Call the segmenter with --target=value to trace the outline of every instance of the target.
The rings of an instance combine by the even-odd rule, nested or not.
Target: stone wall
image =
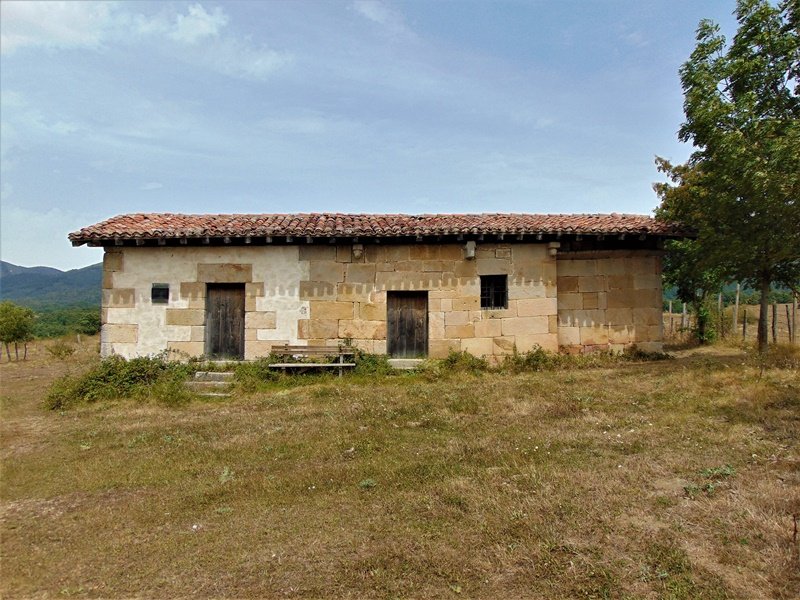
[[[464,350],[479,356],[496,357],[516,350],[524,352],[538,345],[548,350],[620,349],[634,343],[645,349],[661,348],[661,312],[660,254],[647,252],[561,253],[557,259],[549,256],[546,244],[478,243],[474,259],[464,259],[464,244],[347,245],[309,244],[264,246],[108,247],[104,257],[101,351],[104,356],[114,353],[129,357],[173,351],[180,355],[198,356],[204,353],[206,287],[208,283],[241,283],[245,285],[245,359],[267,355],[274,343],[337,345],[347,339],[367,352],[386,353],[387,291],[428,291],[430,357],[445,357],[450,350]],[[480,275],[508,276],[508,308],[497,310],[480,309]],[[151,303],[152,283],[170,284],[169,304]]]
[[[662,310],[661,253],[650,251],[599,251],[591,252],[560,253],[558,257],[558,343],[561,350],[568,352],[588,352],[598,350],[620,351],[634,344],[644,351],[660,351],[662,347]]]
[[[464,244],[365,245],[362,252],[354,252],[352,245],[330,246],[318,245],[300,246],[300,260],[309,264],[309,279],[300,282],[300,299],[309,303],[309,317],[299,322],[298,338],[311,344],[334,344],[343,339],[348,339],[367,352],[386,353],[387,291],[428,291],[429,315],[429,356],[442,358],[451,350],[465,350],[480,357],[511,353],[515,344],[520,351],[525,351],[537,344],[549,350],[557,351],[556,261],[548,256],[545,244],[478,244],[475,259],[464,259]],[[481,310],[480,305],[480,275],[508,275],[508,308],[500,310]]]
[[[102,309],[101,355],[107,356],[113,353],[128,357],[154,354],[167,350],[178,356],[201,356],[205,348],[205,309],[206,283],[241,283],[245,285],[245,358],[249,359],[268,354],[274,343],[296,343],[298,321],[308,315],[308,303],[299,299],[299,282],[307,278],[308,264],[298,260],[298,246],[273,247],[141,247],[107,248],[104,257]],[[152,304],[151,299],[152,283],[167,283],[170,287],[169,304]]]

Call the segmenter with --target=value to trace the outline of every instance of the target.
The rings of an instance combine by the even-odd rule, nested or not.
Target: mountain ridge
[[[100,306],[102,273],[102,263],[98,263],[81,268],[64,271],[51,267],[42,266],[24,267],[0,260],[0,300],[9,300],[34,309],[58,307],[93,307]]]

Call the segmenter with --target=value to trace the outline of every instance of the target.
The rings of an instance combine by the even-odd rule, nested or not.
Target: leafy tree
[[[16,361],[19,360],[18,345],[24,343],[24,353],[23,360],[27,359],[27,342],[33,339],[33,327],[35,315],[31,309],[17,305],[9,301],[0,302],[0,340],[5,346],[9,362],[11,359],[9,344],[14,343]]]
[[[659,214],[680,220],[697,227],[701,266],[717,268],[732,279],[752,285],[760,292],[759,350],[766,350],[768,298],[772,282],[798,290],[800,286],[800,5],[797,0],[785,0],[775,7],[765,0],[738,0],[735,12],[739,26],[730,46],[712,21],[701,20],[697,32],[697,46],[680,70],[686,119],[679,132],[679,139],[697,147],[686,166],[667,168],[668,174],[690,184],[690,193],[670,193]]]
[[[668,241],[666,245],[667,252],[664,261],[664,278],[668,285],[675,287],[677,296],[681,301],[690,305],[697,318],[696,335],[701,344],[714,340],[710,313],[708,309],[708,302],[712,294],[720,288],[723,282],[724,272],[720,267],[710,263],[702,243],[694,239]],[[672,183],[655,183],[654,188],[662,201],[657,211],[658,216],[666,220],[676,220],[685,219],[690,222],[696,222],[697,216],[687,219],[685,207],[702,207],[704,190],[701,183],[702,175],[700,168],[687,165],[674,166],[664,159],[657,157],[656,162],[659,170],[669,177]]]

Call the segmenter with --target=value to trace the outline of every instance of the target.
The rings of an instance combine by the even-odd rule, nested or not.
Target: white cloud
[[[102,41],[107,29],[113,20],[113,14],[117,4],[108,2],[28,1],[0,2],[0,50],[4,53],[11,53],[20,48],[28,46],[59,48],[97,47]]]
[[[224,75],[256,81],[264,80],[274,72],[292,62],[291,55],[264,47],[256,47],[248,40],[242,41],[231,38],[222,38],[215,43],[205,47],[200,59],[204,65]]]
[[[396,33],[404,31],[405,27],[404,21],[401,14],[388,4],[382,0],[355,0],[352,4],[352,8],[358,13],[369,20],[379,24]]]
[[[164,187],[162,183],[158,182],[147,182],[140,187],[140,190],[145,191],[150,191],[160,189]]]
[[[194,4],[188,8],[188,15],[177,14],[174,30],[169,34],[171,38],[184,43],[193,44],[203,38],[211,36],[218,36],[220,30],[227,25],[229,18],[218,6],[210,14],[199,4]]]

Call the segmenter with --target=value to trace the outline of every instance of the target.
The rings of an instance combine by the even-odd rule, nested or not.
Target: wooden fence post
[[[788,304],[785,305],[787,319],[788,337],[790,343],[793,343],[794,337],[794,329],[791,317],[790,309]]]
[[[743,308],[743,316],[742,331],[743,341],[746,341],[747,327],[747,308],[745,305]]]
[[[797,294],[794,294],[792,304],[792,327],[791,331],[792,331],[791,341],[793,344],[796,342],[797,334],[796,324],[797,301]]]
[[[777,303],[772,303],[772,332],[773,344],[777,344],[778,316]]]
[[[684,331],[689,328],[688,327],[688,318],[687,307],[685,302],[683,302],[682,305],[682,313],[681,326]]]
[[[733,313],[733,330],[735,331],[738,325],[738,317],[740,294],[740,285],[741,284],[737,283],[736,288],[736,292],[734,308]]]
[[[723,299],[721,291],[718,295],[718,314],[719,334],[721,338],[724,337],[724,331],[723,308]]]

